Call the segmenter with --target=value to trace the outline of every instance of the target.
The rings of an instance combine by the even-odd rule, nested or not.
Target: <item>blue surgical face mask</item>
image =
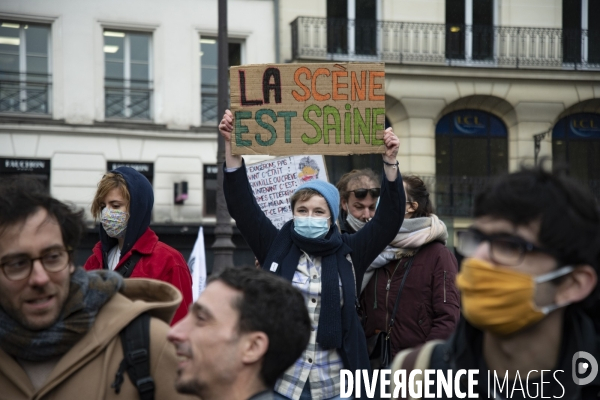
[[[299,234],[305,237],[310,238],[321,238],[325,236],[329,230],[328,221],[329,217],[325,218],[319,217],[303,217],[295,216],[294,219],[294,230]]]

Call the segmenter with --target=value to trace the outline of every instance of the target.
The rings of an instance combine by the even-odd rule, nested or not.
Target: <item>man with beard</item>
[[[171,385],[175,375],[176,355],[166,339],[169,323],[182,298],[178,290],[170,284],[143,279],[125,281],[118,273],[111,271],[88,272],[74,265],[73,254],[84,228],[81,211],[77,212],[47,194],[35,181],[20,179],[0,181],[0,398],[14,400],[37,399],[138,399],[152,392],[157,399],[184,399]],[[148,324],[142,331],[147,337],[147,349],[136,348],[136,359],[146,366],[150,375],[134,380],[123,362],[125,358],[120,332],[139,317]]]
[[[204,400],[270,400],[274,399],[272,389],[278,377],[297,360],[307,345],[311,332],[311,324],[302,294],[285,280],[261,269],[244,267],[240,268],[227,268],[218,275],[210,277],[207,287],[190,309],[186,317],[171,328],[168,338],[174,345],[180,360],[176,385],[178,392],[199,395]]]

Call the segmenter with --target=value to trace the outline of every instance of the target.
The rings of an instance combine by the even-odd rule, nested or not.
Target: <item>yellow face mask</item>
[[[574,269],[570,266],[565,266],[549,273],[536,277],[504,267],[496,267],[489,263],[480,259],[468,258],[462,262],[461,271],[457,277],[457,286],[461,292],[462,312],[467,321],[479,329],[503,336],[508,335],[533,324],[555,309],[566,306],[551,305],[539,308],[534,304],[535,285],[541,283],[546,282],[567,274]]]

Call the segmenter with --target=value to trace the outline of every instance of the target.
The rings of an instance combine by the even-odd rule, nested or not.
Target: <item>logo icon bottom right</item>
[[[587,352],[583,351],[580,351],[575,353],[572,359],[572,377],[575,384],[580,385],[586,385],[592,382],[596,377],[598,373],[598,364],[594,356]],[[590,371],[590,375],[584,378],[579,378],[577,374],[582,375],[588,371]],[[586,361],[582,361],[583,358]]]

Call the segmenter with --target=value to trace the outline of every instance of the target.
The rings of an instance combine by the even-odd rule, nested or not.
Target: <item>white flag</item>
[[[195,302],[205,287],[207,278],[206,267],[205,252],[203,232],[203,227],[199,228],[198,236],[189,259],[188,264],[192,277],[192,283],[193,301]]]

